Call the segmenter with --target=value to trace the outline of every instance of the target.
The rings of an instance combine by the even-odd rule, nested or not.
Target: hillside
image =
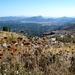
[[[70,42],[66,43],[68,42],[62,42],[57,40],[56,37],[57,36],[52,36],[36,37],[32,37],[32,36],[28,38],[27,37],[22,35],[23,34],[16,34],[16,33],[0,31],[0,38],[1,36],[0,43],[0,68],[1,66],[0,70],[0,73],[4,75],[4,74],[9,75],[14,75],[18,74],[29,75],[27,74],[34,75],[59,75],[57,74],[66,75],[74,75],[75,71],[74,72],[75,66],[75,43]]]
[[[71,31],[75,31],[75,23],[74,22],[67,25],[62,27],[63,30]]]
[[[1,31],[0,29],[0,39],[2,39],[4,37],[12,37],[16,38],[21,36],[22,38],[26,38],[26,36],[23,36],[23,35],[12,32]]]
[[[3,26],[9,26],[12,32],[15,32],[20,33],[21,30],[24,30],[25,32],[25,36],[27,34],[28,35],[39,36],[45,32],[49,32],[58,28],[60,27],[58,26],[52,25],[49,23],[23,23],[11,21],[1,21],[0,24],[0,28],[2,31]]]

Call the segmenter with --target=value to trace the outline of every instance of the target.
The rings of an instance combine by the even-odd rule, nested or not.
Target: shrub
[[[10,27],[8,26],[3,26],[3,31],[9,31],[10,33]]]

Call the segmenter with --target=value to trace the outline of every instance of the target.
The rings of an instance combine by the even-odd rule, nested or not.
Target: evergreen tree
[[[10,27],[8,26],[3,26],[3,31],[9,31],[10,33]]]

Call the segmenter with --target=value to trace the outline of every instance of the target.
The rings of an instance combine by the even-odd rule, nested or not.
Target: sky
[[[0,17],[9,16],[39,16],[40,15],[44,17],[61,17],[65,16],[70,17],[75,17],[75,0],[0,0]]]

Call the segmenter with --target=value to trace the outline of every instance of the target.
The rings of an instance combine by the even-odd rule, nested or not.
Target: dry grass
[[[75,45],[71,43],[67,43],[63,45],[65,46],[61,46],[61,42],[55,43],[49,38],[45,37],[39,38],[40,37],[35,38],[37,37],[30,37],[29,39],[26,37],[25,36],[10,32],[6,32],[0,31],[0,74],[3,75],[74,75],[75,73],[75,65],[74,67],[75,63],[74,64],[75,60]]]

